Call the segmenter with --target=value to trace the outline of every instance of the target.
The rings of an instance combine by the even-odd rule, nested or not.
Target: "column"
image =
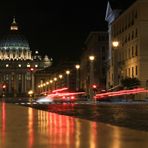
[[[8,83],[8,92],[11,93],[12,93],[11,90],[12,92],[11,87],[11,74],[9,74],[8,77],[9,78]]]

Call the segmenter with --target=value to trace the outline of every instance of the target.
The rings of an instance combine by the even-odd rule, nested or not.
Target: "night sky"
[[[84,43],[88,35],[92,31],[96,31],[107,30],[107,24],[104,20],[107,3],[108,0],[101,0],[93,1],[95,0],[83,1],[64,0],[44,1],[46,0],[40,1],[24,1],[18,1],[14,0],[10,1],[4,0],[6,1],[1,2],[0,9],[0,37],[7,32],[12,21],[13,16],[15,16],[21,30],[28,40],[32,51],[38,50],[42,54],[46,54],[53,58],[55,62],[57,62],[62,59],[66,58],[67,56],[72,59],[76,59],[80,56],[82,52],[84,47]],[[110,0],[113,6],[114,7],[125,8],[135,0]]]

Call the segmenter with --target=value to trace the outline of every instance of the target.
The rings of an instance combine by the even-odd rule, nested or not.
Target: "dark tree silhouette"
[[[134,78],[127,77],[123,79],[122,78],[121,83],[124,88],[131,88],[138,87],[140,84],[140,80],[139,79],[134,77]]]

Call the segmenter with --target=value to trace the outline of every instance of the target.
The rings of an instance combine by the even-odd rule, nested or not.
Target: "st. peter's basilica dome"
[[[3,37],[0,41],[0,59],[3,60],[8,60],[9,58],[9,60],[13,59],[11,60],[17,59],[17,60],[19,59],[24,60],[31,59],[31,53],[30,49],[29,44],[25,37],[21,34],[20,33],[18,29],[18,26],[15,20],[15,18],[13,18],[13,21],[10,27],[10,30],[8,34]]]

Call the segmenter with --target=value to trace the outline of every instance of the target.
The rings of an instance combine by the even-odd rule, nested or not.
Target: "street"
[[[33,108],[2,102],[0,105],[0,115],[1,113],[0,122],[0,147],[5,148],[9,148],[13,147],[18,148],[34,148],[32,147],[39,148],[50,148],[48,147],[55,148],[120,148],[140,148],[138,147],[147,148],[148,146],[148,132],[138,130],[134,130],[127,128],[122,128],[117,126],[113,126],[109,124],[105,124],[100,122],[96,122],[85,120],[79,118],[75,118],[63,115],[60,115],[53,113],[41,110],[31,109]],[[106,110],[108,109],[103,109]]]
[[[61,104],[29,104],[25,103],[20,105],[27,106],[29,106],[37,109],[44,110],[50,112],[66,115],[72,116],[80,118],[85,119],[92,121],[101,122],[113,125],[125,127],[138,130],[148,131],[148,117],[147,119],[148,111],[148,102],[129,102],[121,103],[123,102],[114,103],[106,102],[102,103],[98,103],[96,104],[85,101],[85,102],[78,103],[74,103],[68,104],[69,103]]]

